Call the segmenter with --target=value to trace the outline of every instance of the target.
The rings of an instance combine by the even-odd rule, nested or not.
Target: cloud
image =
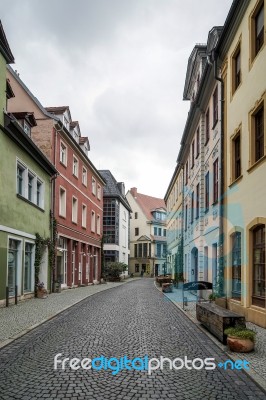
[[[202,0],[202,2],[174,0],[48,0],[2,0],[2,22],[17,63],[15,67],[20,73],[20,77],[45,106],[69,105],[73,119],[80,122],[82,135],[89,137],[91,145],[90,157],[97,168],[110,169],[117,180],[124,181],[127,188],[136,186],[140,192],[163,198],[173,172],[189,107],[187,102],[182,101],[184,83],[188,58],[195,43],[206,42],[209,30],[215,25],[222,25],[230,7],[231,0],[220,1]]]

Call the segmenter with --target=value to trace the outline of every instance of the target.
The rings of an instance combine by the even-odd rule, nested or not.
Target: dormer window
[[[24,120],[24,124],[23,128],[25,133],[30,137],[31,135],[31,128],[29,124],[25,121]]]
[[[63,124],[68,130],[69,128],[69,122],[67,118],[66,118],[64,114],[63,119]]]

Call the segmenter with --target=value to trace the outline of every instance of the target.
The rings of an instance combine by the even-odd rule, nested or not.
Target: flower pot
[[[248,339],[243,339],[236,337],[232,336],[228,336],[227,339],[227,344],[230,350],[234,352],[245,353],[250,352],[254,350],[254,343],[252,340]]]
[[[37,292],[37,298],[41,298],[42,299],[47,297],[47,290],[43,288],[41,288],[39,289],[38,287]]]

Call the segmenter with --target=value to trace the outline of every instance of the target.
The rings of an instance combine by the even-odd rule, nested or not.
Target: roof
[[[12,112],[12,115],[18,120],[24,120],[24,119],[28,122],[31,127],[36,126],[37,126],[37,124],[36,120],[34,116],[34,113],[30,112]]]
[[[51,113],[60,115],[61,114],[65,112],[67,110],[69,110],[69,106],[60,106],[56,107],[45,107],[46,110]]]
[[[166,210],[166,206],[164,200],[165,199],[162,199],[146,195],[136,192],[136,197],[133,196],[135,200],[140,207],[149,221],[154,219],[152,213],[154,210],[162,208]],[[133,193],[130,190],[131,194]]]
[[[119,187],[119,184],[109,170],[100,170],[99,172],[106,182],[106,185],[103,190],[103,197],[106,198],[114,197],[119,199],[121,202],[129,212],[132,212],[131,208],[125,196],[121,191]]]
[[[1,20],[0,21],[0,50],[3,56],[8,64],[13,63],[15,62],[14,57],[9,46],[5,33],[3,27]]]
[[[54,166],[36,145],[32,140],[24,131],[18,122],[13,115],[9,115],[5,113],[4,116],[4,126],[0,126],[1,130],[8,135],[13,142],[14,142],[27,153],[29,154],[31,158],[44,169],[48,175],[52,176],[58,173]]]
[[[79,126],[79,122],[77,121],[71,121],[70,124],[70,128],[73,129],[77,126]]]

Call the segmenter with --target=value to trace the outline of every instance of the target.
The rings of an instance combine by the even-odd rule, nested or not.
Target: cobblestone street
[[[147,371],[129,371],[123,370],[114,377],[110,371],[80,370],[74,371],[68,367],[64,370],[54,370],[53,364],[55,354],[62,353],[62,357],[93,358],[101,355],[118,358],[126,356],[130,359],[147,355],[151,358],[163,356],[172,359],[177,357],[190,359],[212,357],[218,362],[223,362],[229,357],[219,348],[171,302],[156,289],[151,278],[135,281],[101,292],[89,297],[0,350],[0,400],[16,399],[27,400],[43,398],[48,399],[103,399],[120,400],[141,399],[195,399],[199,400],[226,399],[266,399],[266,395],[244,372],[237,370],[224,370],[218,367],[213,370],[189,370],[185,368],[178,370],[156,370],[149,376]]]

